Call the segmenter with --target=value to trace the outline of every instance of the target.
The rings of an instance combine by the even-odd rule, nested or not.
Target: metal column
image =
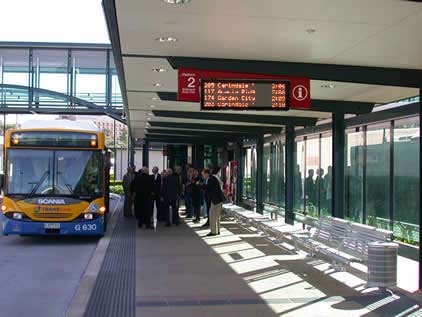
[[[149,142],[148,140],[144,140],[144,143],[142,153],[142,163],[143,167],[149,167]]]
[[[263,160],[263,149],[264,141],[263,134],[259,134],[257,137],[256,152],[257,165],[256,182],[256,212],[260,213],[262,214],[264,209],[263,202],[263,171],[264,167]]]
[[[421,202],[422,192],[422,88],[420,88],[419,93],[419,191],[420,193],[418,199],[420,200],[418,201],[419,207],[419,289],[422,289],[422,252],[421,248],[422,244],[422,226],[421,228],[422,220],[422,206]]]
[[[204,145],[202,144],[194,144],[192,147],[192,153],[193,159],[192,157],[193,166],[196,168],[203,169],[204,167]]]
[[[286,181],[285,190],[285,223],[293,225],[294,223],[294,179],[296,158],[295,155],[295,131],[294,126],[288,125],[290,126],[286,126],[285,143],[285,177]]]
[[[332,127],[333,165],[332,188],[333,193],[332,194],[333,199],[332,204],[332,213],[334,217],[344,218],[344,213],[345,175],[344,171],[345,161],[345,122],[343,113],[333,113],[332,118]]]
[[[243,141],[239,141],[237,144],[236,154],[235,159],[237,163],[237,167],[236,188],[236,203],[240,202],[242,198],[243,186],[243,176],[244,170],[243,172],[244,164],[243,166],[244,161],[243,154]]]
[[[129,157],[129,166],[134,166],[135,164],[135,140],[133,139],[129,139],[128,145]]]

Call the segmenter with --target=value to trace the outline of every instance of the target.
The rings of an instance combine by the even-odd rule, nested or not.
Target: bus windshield
[[[8,153],[8,160],[7,164],[8,168],[7,191],[9,195],[46,196],[56,195],[75,196],[79,197],[84,196],[94,197],[102,195],[102,156],[100,151],[62,150],[41,150],[19,149],[11,149]]]

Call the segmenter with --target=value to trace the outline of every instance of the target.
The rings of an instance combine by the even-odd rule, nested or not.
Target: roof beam
[[[223,137],[227,136],[232,137],[240,137],[246,135],[255,135],[255,134],[248,132],[250,133],[229,132],[225,131],[208,131],[186,130],[181,130],[159,129],[154,129],[148,128],[146,133],[157,134],[178,135],[182,135],[196,137]]]
[[[374,103],[365,102],[345,101],[337,100],[333,100],[311,99],[311,109],[309,109],[313,111],[328,112],[335,112],[351,114],[359,114],[370,113],[374,107]],[[156,92],[161,101],[178,101],[177,92]]]
[[[151,127],[170,128],[188,129],[199,130],[206,130],[226,132],[251,133],[255,134],[258,133],[278,133],[281,131],[281,127],[252,126],[241,125],[243,126],[235,125],[209,124],[191,123],[166,122],[157,121],[149,122]]]
[[[316,124],[317,120],[316,118],[284,116],[276,116],[258,115],[231,113],[203,112],[172,111],[152,110],[153,114],[157,117],[178,118],[200,120],[223,121],[234,122],[251,123],[255,123],[277,125],[312,126]]]
[[[146,134],[144,139],[151,141],[151,142],[170,143],[193,144],[222,144],[226,143],[230,141],[237,141],[237,139],[233,139],[203,138],[198,137],[180,136],[167,135],[151,134]]]
[[[374,103],[364,102],[349,101],[331,100],[315,99],[311,99],[311,109],[309,110],[315,111],[336,113],[353,114],[363,114],[370,113],[374,107]]]
[[[418,69],[389,68],[381,67],[359,66],[327,64],[288,62],[248,60],[209,58],[189,57],[166,57],[174,69],[183,68],[193,68],[213,71],[244,72],[271,75],[286,75],[310,78],[310,79],[356,83],[393,86],[417,88],[422,87],[422,70]]]
[[[127,123],[128,129],[129,139],[132,139],[132,133],[128,103],[125,78],[123,62],[119,31],[117,18],[117,14],[116,9],[115,0],[103,0],[102,3],[106,22],[111,44],[112,44],[112,49],[116,70],[118,76],[120,89],[125,112],[127,119]]]

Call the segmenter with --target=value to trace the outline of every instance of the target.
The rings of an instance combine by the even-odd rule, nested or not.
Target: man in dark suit
[[[154,209],[155,211],[155,217],[153,217],[154,222],[160,220],[160,218],[162,219],[160,204],[161,196],[161,175],[158,173],[159,171],[158,167],[154,166],[152,170],[153,173],[151,177],[152,177],[153,184],[152,189],[152,213],[154,216]],[[156,223],[153,224],[156,225]]]
[[[135,213],[139,229],[144,225],[148,228],[153,228],[151,225],[151,198],[153,187],[152,177],[149,175],[149,171],[147,167],[144,167],[140,173],[136,176],[132,183],[131,188],[131,192],[135,194]]]
[[[206,185],[205,189],[209,199],[211,202],[211,207],[209,211],[209,219],[211,232],[206,236],[214,236],[220,234],[220,218],[222,211],[222,207],[224,200],[224,194],[221,188],[221,185],[218,179],[213,174],[212,176],[209,169],[203,169],[203,177],[206,181]]]
[[[163,180],[162,187],[162,191],[161,191],[164,202],[164,211],[166,215],[167,226],[171,226],[170,216],[169,209],[171,206],[172,210],[172,221],[174,225],[179,225],[179,213],[178,209],[177,202],[181,194],[179,178],[177,174],[173,174],[172,170],[168,168],[167,172],[167,176]]]

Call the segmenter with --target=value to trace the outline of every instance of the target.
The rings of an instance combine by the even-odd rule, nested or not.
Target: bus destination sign
[[[202,79],[200,87],[201,89],[201,110],[273,110],[284,111],[289,110],[289,81],[271,80],[250,80]]]

